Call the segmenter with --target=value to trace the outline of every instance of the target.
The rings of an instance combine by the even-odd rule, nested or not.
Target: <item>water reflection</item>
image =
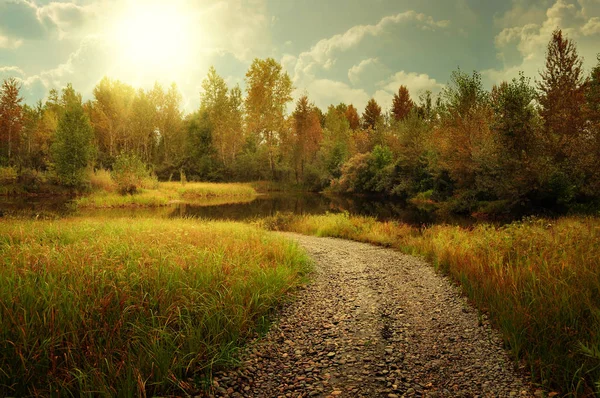
[[[146,208],[83,209],[74,211],[67,198],[0,198],[0,212],[6,214],[28,215],[35,218],[49,213],[61,216],[112,217],[148,217],[171,218],[189,217],[209,219],[245,220],[273,215],[279,212],[292,212],[298,214],[324,214],[328,212],[349,212],[350,214],[371,216],[381,220],[397,220],[416,225],[444,222],[459,224],[471,223],[471,220],[463,218],[442,218],[434,212],[412,206],[400,201],[387,198],[363,196],[345,196],[297,193],[273,193],[258,196],[254,199],[233,203],[228,200],[199,201],[173,204],[166,207]]]

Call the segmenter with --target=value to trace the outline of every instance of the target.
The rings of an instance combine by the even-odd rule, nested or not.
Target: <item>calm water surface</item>
[[[70,199],[47,197],[20,198],[0,197],[0,214],[15,214],[31,217],[72,216],[86,216],[121,217],[125,216],[144,217],[162,217],[166,218],[193,217],[209,219],[245,220],[273,215],[279,212],[292,212],[298,214],[319,214],[345,212],[355,215],[373,216],[380,220],[397,220],[416,225],[444,222],[456,224],[467,224],[473,221],[465,218],[442,219],[432,212],[409,205],[401,201],[378,197],[358,196],[345,196],[303,193],[272,193],[257,196],[254,200],[242,203],[215,204],[208,201],[196,201],[192,203],[180,203],[158,208],[127,208],[74,210]]]

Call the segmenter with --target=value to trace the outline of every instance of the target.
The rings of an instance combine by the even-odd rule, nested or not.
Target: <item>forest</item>
[[[62,185],[69,189],[84,190],[94,170],[112,170],[120,159],[133,159],[161,180],[211,181],[218,182],[267,180],[305,190],[388,195],[417,202],[439,203],[452,213],[526,212],[543,209],[585,209],[597,207],[600,191],[600,54],[596,66],[587,74],[574,42],[557,29],[548,44],[545,68],[533,79],[523,75],[485,90],[480,72],[453,71],[445,88],[436,96],[427,91],[412,99],[406,86],[399,86],[391,109],[383,109],[372,98],[362,112],[351,104],[331,104],[325,111],[313,105],[307,92],[296,101],[293,112],[288,114],[294,88],[290,77],[275,59],[254,59],[245,76],[245,93],[237,86],[231,88],[212,66],[203,82],[199,109],[189,114],[182,113],[182,98],[175,84],[166,88],[157,83],[150,90],[138,89],[120,81],[104,77],[93,90],[93,99],[86,102],[70,84],[59,91],[52,88],[45,99],[28,106],[20,96],[20,82],[14,78],[5,79],[0,90],[0,181],[5,185],[13,183],[34,191],[44,184]]]

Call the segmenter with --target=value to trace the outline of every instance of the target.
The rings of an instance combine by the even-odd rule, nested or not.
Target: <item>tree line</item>
[[[182,98],[175,84],[166,89],[157,83],[151,90],[136,89],[118,80],[102,79],[93,90],[93,99],[84,103],[72,86],[50,91],[46,100],[30,107],[22,101],[19,82],[13,78],[5,80],[0,90],[0,166],[53,173],[61,184],[74,187],[85,184],[86,168],[112,169],[120,155],[134,156],[142,161],[161,179],[224,181],[271,180],[317,190],[327,188],[337,192],[378,193],[409,199],[447,203],[452,211],[472,212],[484,204],[502,209],[566,206],[578,203],[597,203],[600,195],[600,57],[596,66],[586,76],[574,42],[557,29],[548,44],[545,67],[534,83],[523,75],[485,91],[479,72],[453,71],[448,84],[437,97],[427,91],[414,100],[405,86],[399,86],[390,110],[383,110],[372,98],[361,113],[351,104],[330,105],[324,112],[313,104],[306,93],[297,100],[292,114],[286,112],[292,99],[293,83],[280,64],[272,59],[255,59],[245,75],[246,89],[230,88],[212,66],[203,82],[199,109],[188,115],[182,113]]]

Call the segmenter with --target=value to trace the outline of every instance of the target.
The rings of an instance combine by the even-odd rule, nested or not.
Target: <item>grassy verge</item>
[[[94,191],[90,195],[78,198],[75,203],[78,208],[104,208],[127,207],[156,207],[165,206],[174,201],[187,201],[201,199],[207,199],[226,198],[228,203],[238,201],[246,201],[255,197],[257,193],[251,186],[245,184],[227,183],[189,183],[183,184],[175,182],[161,182],[156,189],[140,189],[138,193],[132,195],[128,194],[123,195],[113,191],[101,190]]]
[[[248,225],[186,220],[124,219],[117,220],[70,219],[53,222],[15,221],[0,223],[0,396],[53,395],[147,396],[173,393],[194,394],[196,388],[214,367],[229,363],[232,353],[291,289],[298,285],[307,269],[307,258],[294,244]]]
[[[323,216],[302,216],[280,215],[261,221],[264,227],[316,235],[338,237],[395,247],[407,253],[423,255],[461,284],[464,291],[480,309],[488,312],[517,360],[526,360],[536,379],[547,387],[578,395],[587,395],[600,390],[600,276],[600,219],[596,217],[567,217],[556,220],[531,219],[501,227],[482,225],[468,229],[442,225],[421,230],[406,225],[388,222],[382,223],[370,218],[353,217],[343,214],[331,214]]]

